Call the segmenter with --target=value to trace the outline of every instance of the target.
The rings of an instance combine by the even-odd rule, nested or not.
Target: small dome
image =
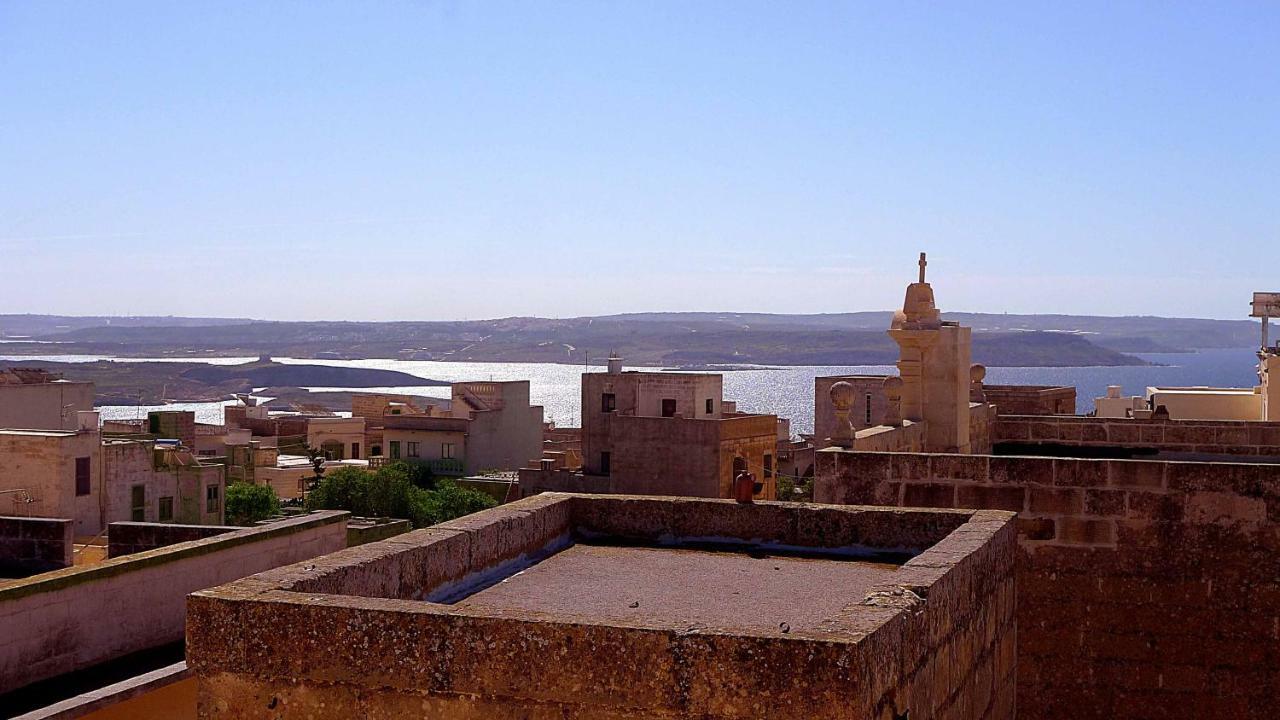
[[[833,384],[829,391],[830,398],[835,409],[843,411],[852,407],[857,393],[853,386],[849,383],[845,381],[840,381]]]

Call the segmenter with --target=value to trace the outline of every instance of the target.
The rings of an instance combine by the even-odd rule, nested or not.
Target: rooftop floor
[[[815,629],[880,583],[891,582],[898,565],[831,557],[804,557],[736,551],[712,551],[686,548],[640,547],[578,543],[457,603],[461,608],[529,612],[560,621],[587,620],[617,624],[686,622],[692,625],[740,629]]]

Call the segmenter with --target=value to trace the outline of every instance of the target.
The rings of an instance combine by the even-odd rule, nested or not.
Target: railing
[[[457,476],[461,476],[465,474],[464,466],[462,460],[452,459],[433,459],[424,462],[429,468],[434,475]]]

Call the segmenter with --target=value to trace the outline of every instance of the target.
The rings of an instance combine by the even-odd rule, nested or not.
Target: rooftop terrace
[[[891,717],[930,718],[957,707],[980,707],[987,717],[1013,717],[1013,514],[997,511],[892,509],[624,496],[545,494],[455,521],[262,574],[190,596],[188,608],[188,660],[200,683],[201,717],[245,717],[272,707],[273,717],[351,717],[409,712],[426,718],[554,715],[559,718]]]

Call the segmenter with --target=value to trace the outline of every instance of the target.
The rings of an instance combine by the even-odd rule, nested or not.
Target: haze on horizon
[[[283,319],[420,320],[686,311],[821,313],[892,308],[926,250],[940,306],[949,311],[1245,318],[1253,290],[1274,290],[1280,243],[1280,93],[1280,6],[1275,4],[987,3],[979,7],[912,4],[617,3],[120,3],[5,3],[0,12],[0,312],[84,315],[178,315]]]

